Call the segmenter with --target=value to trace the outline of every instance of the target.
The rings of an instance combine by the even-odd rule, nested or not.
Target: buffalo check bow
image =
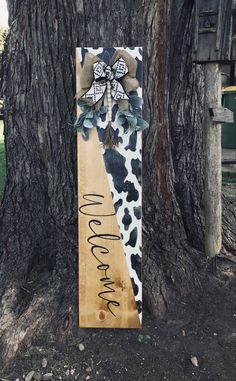
[[[102,61],[97,62],[93,64],[94,80],[91,86],[87,92],[83,94],[81,98],[87,98],[91,99],[94,104],[98,102],[104,95],[106,91],[107,87],[107,82],[110,81],[111,85],[111,92],[112,98],[116,101],[121,100],[119,99],[124,99],[128,100],[129,98],[119,80],[125,76],[128,72],[128,68],[124,60],[120,58],[111,66]]]

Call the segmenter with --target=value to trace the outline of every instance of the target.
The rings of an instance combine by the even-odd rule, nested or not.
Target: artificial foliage
[[[124,128],[125,133],[130,132],[142,131],[147,128],[148,128],[148,124],[141,116],[142,98],[139,97],[137,91],[133,91],[129,93],[129,102],[128,109],[124,110],[117,109],[115,123]],[[81,112],[74,125],[75,132],[81,133],[84,140],[88,140],[89,136],[89,130],[94,127],[98,126],[99,121],[102,117],[104,118],[107,111],[107,106],[102,105],[99,110],[96,110],[94,104],[90,104],[87,100],[79,99],[78,102]]]

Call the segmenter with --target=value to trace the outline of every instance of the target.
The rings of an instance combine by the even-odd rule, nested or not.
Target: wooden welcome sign
[[[122,328],[141,328],[142,297],[141,272],[141,131],[148,125],[141,117],[141,98],[142,48],[135,48],[77,48],[77,81],[78,117],[75,126],[78,133],[78,208],[79,244],[79,327]]]

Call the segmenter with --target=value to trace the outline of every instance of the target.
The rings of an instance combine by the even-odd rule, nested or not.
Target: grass
[[[3,122],[4,121],[0,120],[0,201],[2,198],[5,185],[6,169],[5,150],[4,140],[3,129]]]
[[[222,172],[222,184],[225,185],[232,184],[236,184],[236,174],[232,172]]]
[[[235,198],[236,196],[236,173],[230,172],[222,172],[222,180],[223,190],[222,188],[223,193],[226,197],[233,198]]]

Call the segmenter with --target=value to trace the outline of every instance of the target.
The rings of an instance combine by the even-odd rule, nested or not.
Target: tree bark
[[[0,211],[0,326],[1,358],[7,362],[13,359],[22,343],[31,342],[33,335],[47,328],[54,329],[60,340],[77,331],[77,197],[76,174],[76,138],[71,125],[75,116],[75,46],[128,46],[143,45],[145,55],[144,80],[144,115],[150,122],[150,129],[144,135],[143,183],[144,247],[143,273],[144,277],[144,300],[148,308],[157,315],[161,315],[177,301],[199,286],[200,269],[203,253],[203,194],[204,148],[203,129],[204,79],[202,67],[191,63],[191,38],[193,1],[137,0],[53,0],[49,2],[45,0],[8,0],[10,16],[10,30],[4,55],[3,88],[6,105],[5,128],[7,173],[6,187]]]
[[[139,36],[142,25],[142,1],[113,1],[107,0],[97,1],[53,0],[49,2],[45,0],[29,1],[9,0],[10,30],[4,55],[3,88],[6,103],[5,130],[7,170],[6,187],[1,207],[0,218],[1,263],[0,290],[1,305],[0,312],[0,330],[1,352],[0,357],[6,361],[13,358],[21,343],[30,341],[35,332],[47,327],[55,328],[61,338],[71,332],[71,326],[77,327],[77,196],[76,173],[76,137],[71,126],[75,117],[75,48],[82,45],[107,46],[137,45],[141,43]]]
[[[184,297],[190,292],[195,292],[199,284],[199,268],[201,263],[203,248],[203,232],[204,228],[203,213],[203,185],[204,155],[203,126],[204,82],[204,73],[201,66],[192,64],[191,54],[192,44],[192,21],[193,1],[164,1],[148,1],[145,10],[145,23],[150,34],[147,44],[146,70],[144,71],[145,113],[150,118],[150,128],[144,139],[144,164],[143,168],[144,184],[144,253],[149,254],[144,256],[144,283],[145,299],[151,311],[157,314],[163,314],[171,303]]]

